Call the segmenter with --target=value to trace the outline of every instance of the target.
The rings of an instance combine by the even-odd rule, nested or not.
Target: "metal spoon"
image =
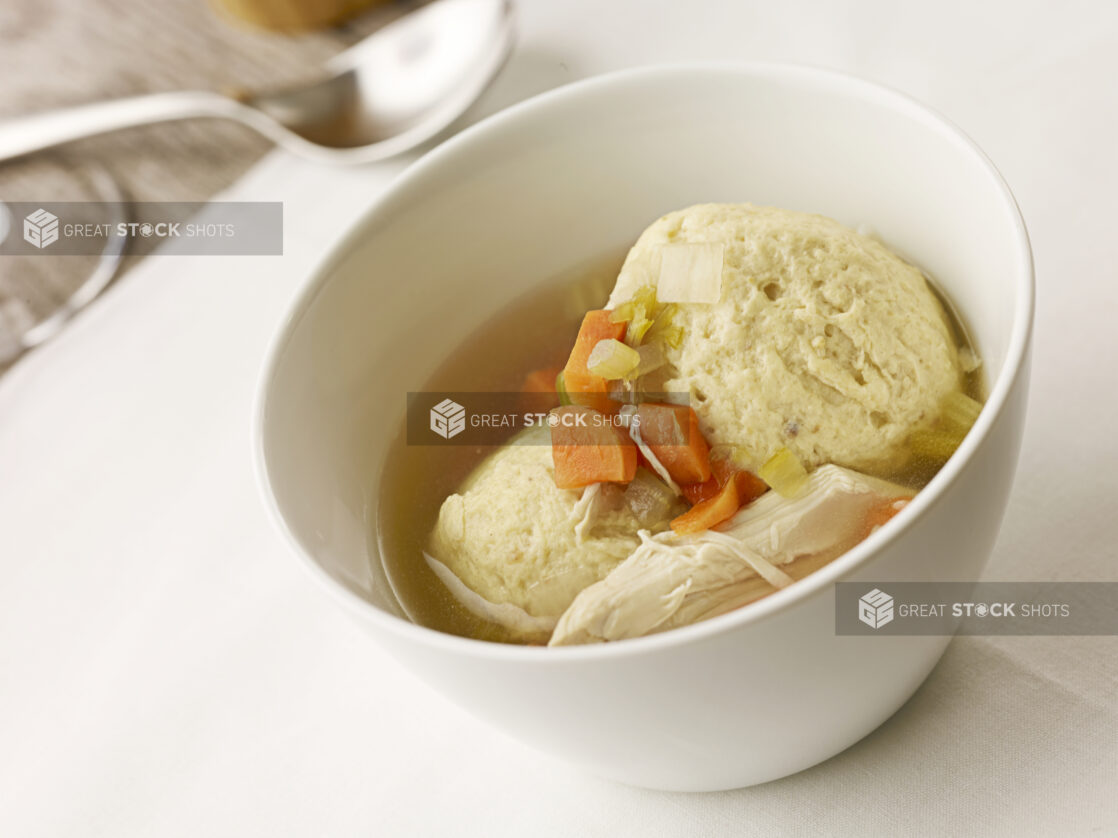
[[[265,93],[228,96],[209,91],[159,93],[56,110],[0,122],[0,162],[85,137],[156,122],[202,117],[223,117],[240,121],[292,152],[323,162],[353,164],[382,159],[402,152],[435,135],[460,115],[483,91],[506,59],[513,40],[511,0],[438,0],[389,24],[326,63],[327,78],[303,86]]]

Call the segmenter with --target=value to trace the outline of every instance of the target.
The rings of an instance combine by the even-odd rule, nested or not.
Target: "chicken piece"
[[[519,640],[526,643],[545,643],[558,622],[555,617],[535,616],[518,606],[509,602],[494,603],[478,594],[463,583],[450,568],[425,551],[424,557],[429,567],[460,604],[474,615],[504,628]]]
[[[637,637],[696,622],[732,610],[795,581],[782,567],[801,577],[844,553],[864,537],[866,516],[884,501],[912,497],[913,490],[834,465],[825,465],[813,472],[797,496],[789,499],[769,491],[717,529],[683,537],[667,531],[657,535],[641,534],[641,543],[633,553],[600,581],[582,590],[562,615],[548,644],[554,646],[609,641]]]

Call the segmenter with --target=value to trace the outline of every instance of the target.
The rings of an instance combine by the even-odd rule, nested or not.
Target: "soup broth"
[[[380,554],[395,595],[411,620],[423,626],[457,635],[496,642],[511,642],[508,631],[469,612],[436,576],[424,558],[424,550],[444,499],[458,488],[474,468],[499,446],[408,445],[406,432],[402,427],[386,459],[382,483],[392,489],[381,494],[382,500],[375,519]],[[588,262],[516,299],[484,324],[422,386],[424,392],[518,392],[528,372],[548,366],[563,367],[585,311],[601,307],[609,294],[625,256],[624,250]],[[913,455],[900,470],[875,475],[917,490],[928,484],[943,463]],[[929,279],[945,311],[958,346],[970,347],[968,333],[954,307]],[[801,578],[834,558],[806,558],[784,568],[795,579]],[[965,393],[978,401],[985,400],[981,366],[965,375]]]

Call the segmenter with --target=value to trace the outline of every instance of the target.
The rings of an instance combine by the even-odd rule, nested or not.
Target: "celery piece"
[[[556,390],[561,405],[570,405],[573,403],[566,388],[563,372],[560,372],[556,378]]]
[[[598,342],[591,351],[587,363],[587,368],[590,372],[607,380],[614,380],[623,378],[638,366],[640,362],[640,355],[636,350],[615,339],[609,338]]]
[[[610,322],[615,324],[620,323],[626,323],[632,321],[637,313],[637,305],[634,301],[630,300],[619,305],[610,312]]]
[[[650,330],[653,336],[662,334],[665,329],[671,327],[675,316],[678,311],[678,305],[673,303],[669,303],[661,306],[657,309],[653,318]]]
[[[650,327],[647,331],[647,337],[650,342],[658,340],[674,348],[679,348],[682,342],[683,332],[682,327],[674,325],[673,321],[679,307],[673,302],[662,306],[656,315]]]
[[[966,431],[954,432],[947,430],[918,429],[912,432],[908,440],[908,447],[914,455],[945,463],[952,455],[961,443]]]
[[[629,322],[625,336],[625,342],[631,347],[636,347],[640,345],[646,334],[654,322],[641,314],[636,318]]]
[[[958,432],[959,436],[965,435],[977,420],[983,405],[960,391],[953,391],[943,401],[940,423],[945,431],[952,433]]]
[[[637,289],[631,299],[619,305],[611,312],[610,319],[612,323],[630,322],[649,317],[657,305],[655,289],[648,284]]]
[[[644,307],[646,315],[651,314],[659,306],[655,287],[651,285],[644,285],[634,293],[633,298],[638,304]]]
[[[793,497],[807,480],[808,476],[804,467],[795,455],[788,448],[780,448],[758,471],[758,476],[776,492],[785,497]]]

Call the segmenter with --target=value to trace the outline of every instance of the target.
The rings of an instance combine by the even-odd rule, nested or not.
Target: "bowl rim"
[[[830,591],[832,585],[865,565],[940,500],[985,441],[1026,365],[1032,335],[1035,300],[1035,268],[1027,229],[1015,197],[993,162],[965,132],[936,110],[891,87],[841,71],[803,64],[729,61],[655,63],[593,76],[546,91],[496,112],[441,143],[407,166],[327,250],[306,276],[267,346],[257,385],[251,429],[254,471],[258,488],[274,525],[308,571],[346,610],[409,643],[429,645],[446,652],[542,665],[548,662],[595,661],[652,653],[709,639],[773,617]],[[1004,362],[975,425],[948,462],[896,517],[850,550],[798,582],[739,609],[694,624],[651,635],[607,643],[554,647],[537,647],[483,641],[431,629],[386,612],[334,578],[300,543],[281,511],[271,483],[265,448],[266,408],[280,358],[296,326],[340,260],[361,240],[363,233],[418,178],[467,149],[485,141],[488,134],[506,124],[592,93],[686,75],[720,77],[736,76],[807,83],[824,90],[836,90],[907,115],[975,157],[1002,198],[1014,228],[1021,270],[1013,279],[1015,316]]]

